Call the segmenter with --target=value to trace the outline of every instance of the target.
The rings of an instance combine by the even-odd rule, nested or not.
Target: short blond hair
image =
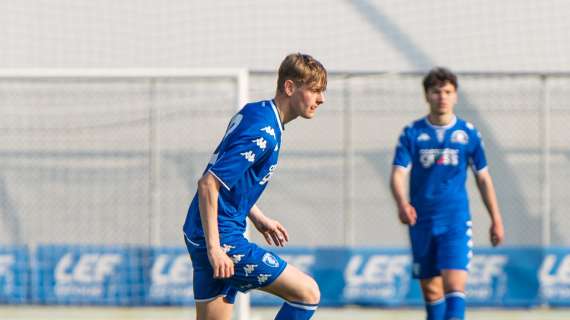
[[[277,85],[278,92],[283,93],[284,91],[284,84],[286,80],[291,80],[298,86],[307,85],[315,90],[322,91],[326,90],[327,82],[327,71],[321,63],[308,54],[297,53],[293,53],[286,56],[279,67]]]

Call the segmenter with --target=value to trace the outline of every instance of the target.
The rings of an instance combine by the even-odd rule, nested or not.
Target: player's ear
[[[287,96],[291,96],[294,92],[296,88],[295,82],[289,79],[284,81],[284,92]]]

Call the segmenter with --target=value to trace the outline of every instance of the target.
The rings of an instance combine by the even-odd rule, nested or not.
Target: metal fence
[[[97,77],[12,79],[0,77],[0,140],[0,243],[65,243],[182,245],[181,227],[198,178],[236,108],[239,92],[235,79],[221,76],[217,78],[192,76],[149,83],[148,78]],[[407,246],[407,232],[398,222],[388,183],[394,146],[402,127],[427,113],[421,86],[421,74],[333,73],[330,77],[326,100],[313,120],[297,120],[287,125],[277,173],[259,202],[266,214],[283,222],[290,232],[292,245],[315,246]],[[506,226],[507,245],[570,245],[569,221],[564,212],[570,205],[570,142],[565,125],[570,122],[570,74],[498,74],[460,74],[460,97],[457,114],[473,123],[482,133]],[[469,183],[476,246],[486,246],[489,220],[470,176]],[[249,84],[250,100],[271,98],[274,94],[276,78],[275,73],[251,72]],[[152,178],[154,165],[160,166],[160,176]],[[262,241],[254,232],[253,240]]]

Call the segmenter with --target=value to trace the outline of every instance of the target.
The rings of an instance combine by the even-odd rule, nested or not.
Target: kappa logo
[[[236,247],[231,245],[225,244],[224,245],[223,243],[222,248],[225,253],[229,253],[231,250],[235,248]]]
[[[466,132],[462,130],[457,130],[453,132],[451,138],[451,142],[456,143],[464,144],[468,144],[469,140],[469,138]]]
[[[256,144],[260,149],[264,150],[266,149],[267,141],[262,137],[258,138],[251,141]]]
[[[246,277],[248,276],[255,271],[255,269],[258,265],[251,264],[247,264],[247,265],[243,267],[244,272]]]
[[[271,274],[261,274],[257,276],[258,283],[261,284],[265,283],[271,276]]]
[[[276,164],[270,166],[269,171],[262,179],[259,183],[261,185],[265,185],[271,178],[274,173],[275,170],[277,166]]]
[[[431,139],[429,135],[425,133],[422,133],[418,136],[417,141],[429,141]]]
[[[273,137],[275,138],[276,137],[275,134],[275,130],[270,126],[266,126],[268,127],[265,127],[259,130],[262,131],[263,131],[267,133]]]
[[[244,256],[243,254],[235,254],[234,256],[233,254],[231,258],[234,263],[235,264],[239,263]]]
[[[262,259],[263,263],[264,263],[269,266],[275,268],[279,267],[279,263],[277,259],[270,253],[265,253]]]
[[[254,162],[255,160],[255,152],[254,154],[252,150],[245,152],[239,154],[242,155],[247,161],[251,162]]]

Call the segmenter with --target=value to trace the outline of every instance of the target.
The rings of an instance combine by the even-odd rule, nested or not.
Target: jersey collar
[[[282,132],[284,131],[284,127],[281,120],[279,116],[279,113],[275,104],[274,100],[270,100],[271,105],[275,115],[277,123],[279,124],[280,131]]]
[[[424,119],[427,125],[433,128],[434,129],[439,130],[444,129],[448,129],[454,126],[456,126],[455,125],[457,121],[457,116],[454,115],[451,122],[448,124],[443,126],[435,125],[431,123],[430,122],[427,115]]]

